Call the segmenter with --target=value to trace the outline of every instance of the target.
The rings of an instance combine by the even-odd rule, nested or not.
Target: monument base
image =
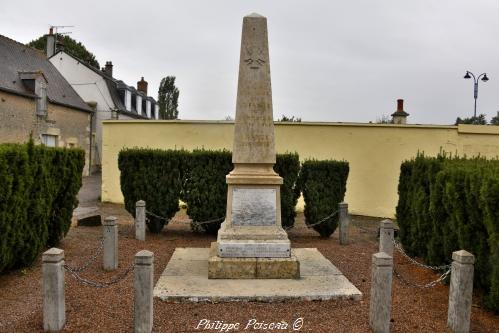
[[[284,258],[241,258],[219,257],[218,243],[214,242],[211,245],[208,262],[208,278],[211,279],[296,279],[300,278],[300,264],[297,258],[291,250],[291,254]]]

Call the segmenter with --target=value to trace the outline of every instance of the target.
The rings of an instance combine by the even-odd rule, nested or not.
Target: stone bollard
[[[449,301],[447,325],[454,333],[467,333],[470,329],[470,322],[473,286],[474,264],[475,257],[470,253],[464,250],[463,250],[453,252],[452,257],[453,261],[451,267],[451,272],[449,296]]]
[[[62,330],[66,322],[65,303],[64,276],[64,251],[57,248],[52,248],[43,253],[42,257],[43,285],[43,326],[45,331],[54,332]]]
[[[348,238],[349,223],[348,208],[348,203],[342,202],[338,204],[339,216],[339,235],[340,245],[347,245],[349,241]]]
[[[152,331],[153,323],[153,287],[154,257],[152,252],[145,250],[143,250],[138,252],[135,256],[134,283],[135,296],[134,301],[134,333],[149,333]]]
[[[145,241],[146,225],[145,226],[146,210],[146,205],[145,201],[141,200],[140,200],[136,202],[135,229],[135,238],[138,240]]]
[[[386,219],[380,222],[379,252],[383,252],[393,257],[393,253],[394,243],[393,245],[394,237],[394,225],[392,221],[388,219]]]
[[[372,254],[372,275],[370,301],[369,320],[369,324],[374,333],[384,333],[390,331],[391,309],[392,274],[393,264],[393,258],[384,252]]]
[[[118,268],[118,231],[117,218],[113,216],[110,216],[105,218],[103,225],[104,248],[103,249],[103,269],[109,271],[114,270]]]

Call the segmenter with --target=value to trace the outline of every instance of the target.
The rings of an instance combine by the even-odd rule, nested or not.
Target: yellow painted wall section
[[[494,158],[499,156],[499,126],[478,126],[470,125],[448,126],[373,124],[341,123],[301,123],[275,123],[277,153],[298,152],[302,161],[309,158],[345,160],[349,162],[350,168],[345,201],[349,203],[349,209],[352,214],[385,217],[394,217],[398,198],[397,189],[401,162],[415,156],[419,150],[428,155],[436,155],[441,149],[454,154],[473,156],[479,155]],[[123,203],[117,161],[119,150],[128,147],[144,147],[164,149],[183,148],[189,150],[198,148],[213,149],[232,149],[233,129],[233,122],[218,121],[132,121],[105,121],[103,127],[102,201]]]

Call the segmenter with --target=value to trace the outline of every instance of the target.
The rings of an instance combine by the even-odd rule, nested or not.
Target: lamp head
[[[480,79],[484,82],[487,82],[489,79],[485,73],[482,79]]]
[[[464,77],[464,79],[469,79],[472,77],[468,74],[470,73],[467,71]]]

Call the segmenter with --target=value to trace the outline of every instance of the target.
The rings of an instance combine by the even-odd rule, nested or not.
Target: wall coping
[[[280,122],[274,121],[274,124],[278,126],[335,126],[358,127],[381,127],[404,128],[429,128],[433,129],[437,128],[446,129],[458,129],[458,126],[452,125],[443,125],[421,124],[389,124],[367,123],[345,122]],[[102,123],[109,124],[139,123],[143,124],[147,123],[152,125],[155,124],[162,124],[166,123],[175,124],[215,124],[230,125],[234,124],[234,121],[216,120],[146,120],[125,119],[121,120],[106,120]],[[477,127],[481,127],[483,126],[467,125],[465,126]],[[499,126],[497,132],[499,135]]]

